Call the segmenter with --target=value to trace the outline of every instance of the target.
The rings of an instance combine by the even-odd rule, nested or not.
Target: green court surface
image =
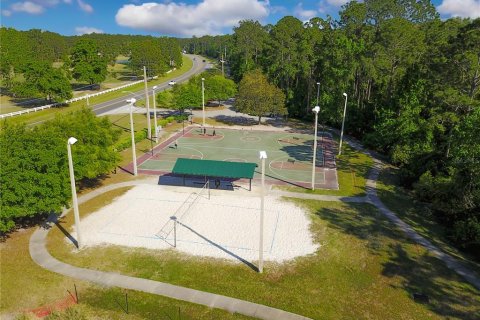
[[[155,149],[154,156],[147,159],[138,166],[145,173],[170,172],[178,158],[201,159],[242,162],[250,162],[257,163],[254,179],[259,178],[261,173],[261,162],[259,158],[259,151],[266,151],[268,158],[265,165],[266,169],[266,180],[303,185],[311,182],[313,150],[313,136],[299,133],[263,131],[220,129],[216,129],[214,137],[212,128],[208,128],[205,135],[200,127],[193,127],[183,135],[168,141],[166,145]],[[328,161],[331,147],[331,137],[322,138],[318,137],[318,141],[315,179],[317,185],[329,185],[333,188],[338,188],[334,165],[334,161]],[[329,170],[332,174],[326,174]]]

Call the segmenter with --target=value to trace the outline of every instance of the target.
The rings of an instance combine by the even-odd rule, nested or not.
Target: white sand
[[[122,196],[118,197],[109,205],[90,215],[81,222],[84,245],[89,246],[111,244],[132,247],[141,247],[153,249],[172,249],[174,241],[173,223],[170,218],[182,205],[187,198],[193,199],[200,189],[145,184],[135,187]],[[227,191],[211,190],[211,199],[200,197],[189,212],[183,215],[183,210],[177,214],[179,224],[177,224],[177,245],[176,250],[193,255],[221,258],[238,261],[242,260],[253,261],[258,260],[260,203],[260,197],[252,192],[244,191]],[[283,201],[277,196],[266,196],[265,201],[264,236],[264,259],[279,262],[314,253],[320,245],[313,243],[309,227],[310,221],[303,209],[290,202]],[[163,238],[156,235],[161,229]]]

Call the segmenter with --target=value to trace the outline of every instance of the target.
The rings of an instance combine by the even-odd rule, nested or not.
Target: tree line
[[[1,93],[8,93],[16,97],[43,98],[49,101],[62,102],[72,97],[72,91],[71,80],[90,85],[100,83],[107,78],[107,66],[115,64],[117,56],[123,55],[129,58],[128,66],[131,72],[139,76],[143,75],[143,66],[147,67],[147,77],[161,75],[172,68],[182,66],[182,54],[177,39],[166,37],[96,34],[68,37],[46,31],[35,29],[27,31],[19,31],[12,28],[0,27],[0,36],[2,42],[0,49],[0,57],[2,61],[0,68],[0,77],[3,89]]]
[[[210,36],[180,40],[181,46],[191,52],[207,54],[216,59],[226,58],[233,78],[238,81],[257,68],[285,94],[288,113],[292,116],[309,119],[313,116],[311,110],[317,103],[317,92],[319,93],[320,121],[338,127],[342,121],[343,91],[349,95],[345,131],[363,140],[367,146],[387,154],[392,163],[398,166],[403,184],[412,190],[417,199],[429,203],[438,221],[445,225],[450,238],[461,247],[472,250],[480,250],[480,136],[476,131],[480,126],[480,20],[454,18],[441,20],[430,0],[415,1],[407,0],[366,0],[362,2],[352,1],[342,7],[338,19],[314,17],[306,23],[290,16],[283,17],[274,25],[262,25],[258,21],[246,20],[241,22],[231,35],[214,37]]]

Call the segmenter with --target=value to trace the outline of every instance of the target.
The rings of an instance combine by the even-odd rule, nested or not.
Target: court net
[[[162,227],[155,235],[157,237],[166,240],[167,238],[173,230],[175,221],[173,220],[181,221],[185,220],[189,213],[192,212],[195,206],[198,202],[200,198],[202,198],[210,200],[210,191],[209,180],[208,180],[199,191],[190,193],[189,195],[175,212],[173,215]]]

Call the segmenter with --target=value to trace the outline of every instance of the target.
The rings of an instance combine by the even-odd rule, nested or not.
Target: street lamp
[[[264,207],[265,185],[265,159],[267,159],[267,155],[266,151],[259,151],[259,156],[262,161],[262,175],[261,179],[262,183],[261,198],[261,202],[260,223],[260,229],[259,250],[259,273],[263,273],[263,232],[264,226],[263,228],[264,220]]]
[[[341,130],[340,142],[339,147],[339,151],[338,155],[340,156],[341,155],[342,143],[343,137],[344,125],[346,113],[347,103],[348,97],[347,93],[343,93],[343,95],[345,98],[345,103],[343,117],[342,125]]]
[[[137,176],[138,172],[137,171],[137,162],[136,158],[135,141],[134,127],[133,120],[133,107],[136,100],[137,99],[133,98],[131,99],[126,100],[130,105],[130,126],[131,132],[132,148],[133,168],[134,173],[133,171],[134,176]]]
[[[147,127],[148,137],[150,140],[152,139],[151,130],[150,111],[149,104],[148,88],[147,81],[146,67],[144,65],[144,79],[145,95],[147,114]]]
[[[312,174],[311,187],[313,191],[315,188],[315,181],[316,163],[316,159],[317,139],[317,134],[318,118],[318,114],[320,110],[320,108],[317,104],[312,110],[315,114],[315,118],[314,135],[314,148],[312,166]]]
[[[205,109],[204,92],[204,80],[206,79],[202,78],[201,77],[202,83],[202,102],[203,118],[203,127],[205,127]]]
[[[75,226],[77,233],[77,248],[80,249],[82,245],[82,242],[80,226],[80,220],[78,206],[76,191],[74,174],[72,157],[71,150],[71,145],[75,144],[78,140],[74,137],[70,137],[67,142],[68,161],[71,185],[72,199],[73,203]]]
[[[153,86],[152,90],[153,96],[154,115],[154,121],[155,139],[155,143],[158,143],[158,134],[157,121],[156,104],[156,99],[155,90],[159,87],[157,86]]]

